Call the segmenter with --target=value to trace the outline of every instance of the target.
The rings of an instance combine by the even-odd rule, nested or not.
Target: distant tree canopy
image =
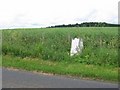
[[[85,23],[77,24],[79,23],[74,24],[70,24],[66,25],[65,24],[61,25],[57,25],[48,27],[49,28],[62,27],[119,27],[120,25],[118,24],[112,24],[104,22],[83,22]]]

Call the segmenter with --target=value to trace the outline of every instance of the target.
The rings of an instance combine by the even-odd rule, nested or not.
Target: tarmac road
[[[118,84],[112,83],[108,83],[100,81],[86,80],[82,80],[77,78],[73,79],[75,78],[69,78],[64,76],[52,75],[39,74],[31,72],[23,71],[19,71],[9,70],[4,68],[3,70],[2,68],[2,88],[118,88]]]

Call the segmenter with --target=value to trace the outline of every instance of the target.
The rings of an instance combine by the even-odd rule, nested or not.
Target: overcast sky
[[[69,24],[87,22],[103,22],[114,23],[118,23],[118,1],[120,0],[0,0],[0,28],[14,28],[37,27],[44,27],[54,25],[65,24]]]

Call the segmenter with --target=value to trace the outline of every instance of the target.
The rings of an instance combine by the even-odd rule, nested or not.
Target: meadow
[[[3,32],[3,43],[2,50],[3,54],[9,54],[22,57],[36,57],[40,58],[44,60],[50,60],[59,61],[64,60],[72,62],[76,62],[88,64],[107,65],[109,65],[118,66],[118,61],[117,57],[118,53],[118,33],[117,28],[101,28],[96,27],[98,28],[54,28],[36,29],[23,29],[5,30]],[[71,39],[75,37],[78,37],[83,38],[84,46],[84,48],[82,54],[72,57],[69,56],[70,52],[71,44]]]
[[[0,68],[2,65],[2,31],[0,31]]]
[[[98,67],[102,67],[102,69],[104,69],[104,67],[116,68],[112,71],[115,71],[115,73],[113,76],[109,76],[107,72],[104,76],[117,80],[117,76],[118,60],[118,28],[116,27],[77,27],[69,28],[65,27],[67,28],[38,28],[18,29],[7,29],[2,31],[2,46],[3,62],[3,66],[16,67],[22,67],[22,64],[16,64],[21,62],[20,61],[16,62],[16,58],[19,57],[19,60],[21,57],[21,61],[27,58],[31,58],[40,59],[38,62],[42,60],[44,61],[42,62],[47,62],[62,63],[61,65],[62,66],[62,70],[66,66],[63,63],[67,63],[66,67],[70,65],[71,66],[69,70],[65,72],[71,73],[70,72],[72,73],[73,67],[76,73],[82,73],[77,70],[77,67],[75,69],[75,65],[78,66],[82,65],[81,68],[82,70],[82,66],[87,65],[93,65]],[[76,37],[79,37],[83,39],[84,48],[81,54],[70,57],[71,40]],[[86,74],[88,67],[85,72],[83,74],[87,76],[91,76],[90,73]],[[49,65],[45,64],[43,71]],[[14,60],[13,57],[15,57],[15,61],[11,61],[7,59],[9,59]],[[95,70],[94,75],[92,71],[93,76],[97,74]],[[35,66],[35,65],[31,67],[32,70]],[[58,69],[59,70],[55,71],[56,73],[60,70]],[[60,71],[61,72],[58,73],[63,72],[64,75],[64,71]],[[53,66],[54,70],[53,71],[55,70],[54,65]],[[25,61],[24,63],[29,63]],[[39,65],[42,67],[42,64]],[[74,64],[72,68],[72,64]],[[107,71],[105,71],[105,69],[103,73]],[[115,75],[115,79],[114,77],[114,75]]]

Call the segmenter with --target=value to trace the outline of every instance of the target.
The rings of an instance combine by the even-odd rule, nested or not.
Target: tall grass
[[[87,28],[84,27],[80,28],[54,28],[34,29],[22,29],[4,30],[3,33],[3,43],[2,48],[3,54],[9,54],[22,57],[35,57],[40,58],[44,60],[50,60],[61,61],[61,60],[73,62],[83,63],[87,64],[104,65],[111,65],[115,67],[119,66],[118,65],[118,54],[117,50],[118,46],[118,31],[117,27],[106,27],[100,28],[102,27]],[[78,37],[83,38],[84,46],[84,48],[82,54],[76,56],[70,57],[70,47],[72,38],[75,38],[73,37]]]
[[[0,29],[0,68],[2,65],[2,31]]]

